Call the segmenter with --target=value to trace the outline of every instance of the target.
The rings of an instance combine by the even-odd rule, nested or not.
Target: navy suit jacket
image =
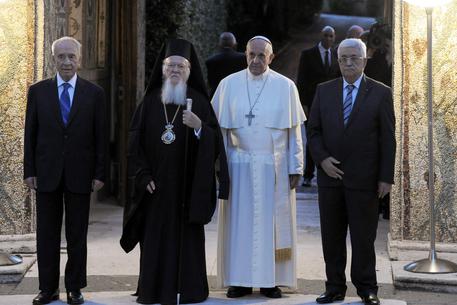
[[[66,188],[71,192],[84,194],[92,192],[92,179],[105,180],[106,135],[105,108],[105,96],[102,88],[78,76],[67,126],[64,125],[61,115],[56,77],[38,82],[30,86],[28,93],[25,126],[24,151],[24,179],[30,177],[37,177],[37,190],[41,192],[53,192],[61,185],[62,177]]]

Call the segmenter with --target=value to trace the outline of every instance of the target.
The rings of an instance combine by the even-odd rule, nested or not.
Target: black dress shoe
[[[365,305],[380,305],[380,301],[376,294],[374,293],[369,293],[369,294],[365,296],[361,296],[362,300],[363,301]]]
[[[246,287],[234,286],[230,286],[227,291],[226,296],[229,298],[238,298],[247,295],[252,294],[252,287]]]
[[[269,298],[281,298],[282,296],[281,289],[276,286],[275,287],[269,288],[260,288],[260,293],[265,296]]]
[[[67,291],[67,303],[70,304],[82,304],[84,303],[84,299],[82,294],[80,290],[75,290],[73,291]]]
[[[33,300],[33,305],[37,305],[48,304],[51,302],[59,299],[59,290],[48,292],[50,291],[40,291],[40,292]]]
[[[332,302],[336,301],[340,301],[344,300],[345,296],[343,293],[336,292],[326,291],[317,298],[316,297],[316,302],[320,304],[332,303]]]

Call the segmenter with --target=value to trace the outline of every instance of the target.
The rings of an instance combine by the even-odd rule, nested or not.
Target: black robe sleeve
[[[142,213],[136,213],[145,194],[147,185],[153,178],[142,148],[142,144],[144,127],[144,119],[146,111],[146,99],[137,108],[132,119],[129,131],[128,142],[128,151],[127,155],[128,171],[127,198],[124,209],[123,222],[123,231],[120,243],[122,248],[127,252],[130,252],[138,242],[141,235],[142,225]]]
[[[213,110],[210,104],[205,102],[204,104],[204,118],[202,118],[202,128],[195,160],[195,164],[192,182],[192,188],[188,212],[188,222],[196,224],[206,224],[210,222],[215,210],[217,200],[216,195],[215,166],[215,162],[219,157],[219,166],[220,170],[217,174],[219,183],[219,198],[224,199],[228,199],[229,184],[228,165],[227,167],[226,156],[222,136],[218,122]]]
[[[186,223],[203,225],[210,222],[215,210],[217,200],[216,195],[215,164],[216,159],[219,158],[220,170],[218,174],[219,184],[219,198],[228,198],[229,182],[228,167],[226,161],[226,155],[221,132],[216,117],[210,104],[205,97],[190,89],[191,96],[194,100],[193,111],[202,119],[202,130],[198,141],[193,134],[193,130],[188,129],[187,171],[183,192],[187,208]],[[151,97],[147,96],[143,103],[139,105],[132,119],[129,134],[128,157],[128,199],[125,206],[124,212],[123,231],[120,243],[123,249],[127,252],[131,251],[140,240],[143,233],[144,221],[141,211],[142,203],[146,197],[146,187],[149,182],[157,179],[151,171],[151,166],[143,148],[146,147],[144,141],[146,116],[150,111]]]

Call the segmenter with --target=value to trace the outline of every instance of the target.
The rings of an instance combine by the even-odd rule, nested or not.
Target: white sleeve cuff
[[[201,126],[198,130],[194,129],[194,133],[198,140],[199,138],[200,140],[201,132],[201,128],[202,130]]]

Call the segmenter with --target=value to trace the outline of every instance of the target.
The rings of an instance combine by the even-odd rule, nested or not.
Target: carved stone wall
[[[106,19],[107,5],[106,0],[52,0],[48,1],[30,0],[2,0],[0,4],[0,240],[21,240],[20,236],[30,239],[29,235],[35,231],[35,214],[33,193],[26,189],[23,183],[23,141],[26,101],[28,88],[32,83],[51,76],[55,74],[55,68],[52,60],[51,49],[52,42],[56,39],[65,35],[72,36],[81,41],[83,45],[83,61],[82,68],[98,70],[106,64]],[[0,242],[0,252],[3,247]],[[95,74],[95,80],[99,74]]]
[[[35,225],[33,207],[30,193],[23,184],[23,153],[23,131],[27,89],[35,80],[35,73],[39,68],[40,60],[36,61],[36,56],[40,54],[36,44],[37,35],[35,30],[43,24],[36,24],[37,9],[35,1],[19,0],[0,1],[0,235],[18,235],[32,233]]]
[[[394,1],[394,79],[393,83],[395,107],[397,123],[397,139],[396,182],[392,195],[391,239],[395,241],[429,241],[429,207],[427,182],[425,178],[428,174],[427,97],[427,57],[426,14],[423,8],[411,5],[399,0]],[[457,89],[457,53],[457,5],[455,1],[445,6],[433,9],[433,84],[434,150],[436,182],[435,187],[436,223],[436,238],[438,242],[457,243]]]

